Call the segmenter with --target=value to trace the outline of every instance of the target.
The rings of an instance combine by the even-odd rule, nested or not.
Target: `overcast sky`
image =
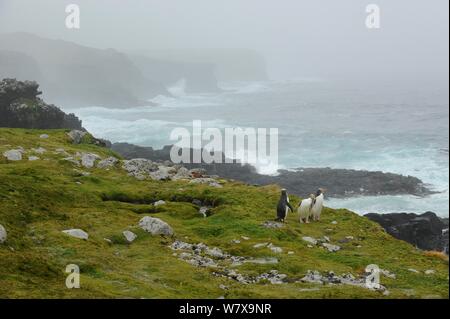
[[[268,62],[271,78],[314,77],[368,77],[381,78],[386,77],[436,79],[446,78],[448,74],[448,5],[448,0],[240,0],[41,0],[0,0],[0,32],[26,31],[53,38],[59,38],[101,48],[110,47],[123,50],[186,48],[240,48],[253,49],[263,54]],[[80,4],[81,13],[81,30],[69,30],[65,28],[65,6],[70,3]],[[377,3],[381,9],[381,28],[376,30],[365,28],[366,4]]]

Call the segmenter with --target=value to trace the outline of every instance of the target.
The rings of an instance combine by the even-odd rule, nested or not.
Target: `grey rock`
[[[7,158],[10,161],[21,161],[22,159],[22,155],[23,151],[18,149],[14,150],[4,151],[3,156]]]
[[[281,253],[283,252],[282,248],[275,246],[271,243],[267,246],[272,252],[277,253]]]
[[[340,250],[342,248],[339,246],[327,243],[322,243],[322,246],[326,248],[329,252],[336,252]]]
[[[174,233],[172,228],[165,222],[158,218],[151,217],[149,216],[145,216],[140,220],[139,225],[142,229],[152,234],[153,235],[159,235],[172,236]]]
[[[266,228],[272,229],[283,228],[284,226],[284,224],[278,222],[272,221],[267,221],[263,223],[262,226]]]
[[[177,240],[169,247],[174,250],[192,250],[193,246],[193,245],[188,243]]]
[[[123,234],[126,240],[130,243],[134,241],[137,237],[138,236],[134,233],[130,231],[127,230],[123,232]]]
[[[100,161],[97,165],[98,168],[103,169],[110,168],[116,165],[119,161],[117,158],[113,157],[109,157],[105,159]]]
[[[47,134],[41,134],[40,137],[42,139],[48,139],[49,137],[49,135]]]
[[[33,148],[31,151],[37,154],[40,154],[41,155],[45,153],[46,151],[46,149],[41,147],[37,148]]]
[[[81,239],[86,240],[89,238],[89,234],[84,231],[80,229],[71,229],[62,231],[64,233],[70,236]]]
[[[318,243],[317,239],[313,238],[314,237],[304,236],[306,237],[302,237],[302,241],[303,240],[311,244],[316,245]]]
[[[163,200],[160,200],[158,201],[154,203],[153,202],[153,206],[154,206],[156,207],[165,205],[167,203]]]
[[[100,159],[102,159],[97,154],[89,153],[83,153],[81,156],[81,165],[86,168],[92,168],[95,166],[95,162]]]
[[[7,232],[3,225],[0,224],[0,244],[4,243],[7,239]]]
[[[39,157],[35,156],[29,156],[28,159],[30,161],[36,161],[40,159]]]
[[[82,140],[82,138],[88,133],[78,130],[73,130],[68,133],[67,134],[71,140],[73,144],[80,144]]]

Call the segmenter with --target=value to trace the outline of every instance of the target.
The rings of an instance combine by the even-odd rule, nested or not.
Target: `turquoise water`
[[[334,207],[347,207],[360,213],[377,212],[418,212],[433,211],[442,216],[448,216],[449,197],[448,192],[449,169],[448,140],[448,92],[436,90],[403,90],[384,88],[379,90],[350,88],[346,85],[311,79],[244,83],[220,83],[225,92],[216,94],[186,95],[181,84],[172,88],[173,97],[158,97],[152,100],[160,105],[153,107],[140,107],[125,109],[110,109],[94,107],[73,110],[83,121],[84,126],[98,137],[106,138],[114,142],[127,142],[145,146],[161,147],[172,143],[169,138],[170,131],[177,126],[191,128],[193,120],[203,120],[203,127],[275,127],[279,129],[279,160],[280,168],[294,169],[300,167],[324,167],[375,170],[419,177],[432,189],[441,193],[424,198],[410,196],[388,196],[345,199],[328,199],[327,205]],[[275,173],[277,166],[260,167],[262,173]]]

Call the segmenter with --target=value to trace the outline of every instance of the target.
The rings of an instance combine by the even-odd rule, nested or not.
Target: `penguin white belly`
[[[313,199],[309,198],[302,201],[298,210],[300,220],[306,219],[307,220],[310,216],[311,212],[311,208],[312,200]]]
[[[323,194],[322,194],[317,197],[315,203],[312,208],[311,211],[313,218],[316,220],[320,219],[321,214],[323,207],[324,198]]]
[[[287,217],[289,211],[289,207],[287,205],[286,208],[286,212],[285,216]],[[289,197],[287,197],[287,201],[289,204]]]

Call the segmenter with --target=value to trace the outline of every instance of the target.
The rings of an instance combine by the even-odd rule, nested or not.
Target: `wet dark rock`
[[[223,178],[241,181],[251,185],[264,185],[277,184],[284,188],[288,189],[290,193],[300,196],[306,196],[319,187],[327,188],[327,196],[337,198],[360,196],[396,195],[409,194],[419,196],[425,196],[432,193],[421,180],[415,177],[375,171],[367,171],[343,169],[321,168],[300,168],[294,171],[280,170],[278,176],[260,175],[252,165],[242,165],[237,162],[225,164],[223,159],[223,164],[196,164],[182,163],[186,168],[191,169],[200,168],[205,170],[208,175],[216,175]],[[127,159],[136,158],[144,158],[156,161],[170,160],[170,151],[172,146],[166,146],[160,150],[156,150],[150,147],[144,147],[123,143],[116,143],[112,145],[112,149]]]
[[[381,225],[386,231],[388,233],[394,237],[408,242],[417,247],[424,250],[431,250],[442,251],[448,254],[449,241],[448,234],[448,219],[439,218],[434,212],[427,212],[421,215],[410,213],[374,214],[376,213],[367,214],[364,216]]]
[[[43,100],[38,97],[42,92],[39,91],[39,85],[33,81],[18,81],[14,79],[5,79],[0,82],[0,127],[40,129],[74,129],[83,130],[81,121],[73,114],[66,114],[54,105],[46,104]]]

